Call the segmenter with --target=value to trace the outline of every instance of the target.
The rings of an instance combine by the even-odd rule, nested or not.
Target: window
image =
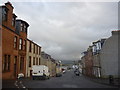
[[[17,56],[15,56],[14,59],[14,63],[16,66],[17,62]]]
[[[32,44],[30,40],[29,45],[29,52],[31,52],[31,44]]]
[[[24,32],[26,32],[27,28],[25,24],[24,25]]]
[[[31,67],[31,56],[29,56],[29,67]]]
[[[35,65],[35,57],[33,57],[33,65]]]
[[[41,53],[41,48],[39,46],[39,56]]]
[[[38,65],[38,58],[36,58],[36,65]]]
[[[20,57],[20,71],[23,71],[24,67],[24,57]]]
[[[99,51],[101,48],[101,42],[98,42],[99,47]]]
[[[14,16],[12,19],[12,26],[15,26],[15,21],[16,21]]]
[[[3,21],[7,21],[7,8],[2,8],[2,19]]]
[[[10,55],[8,55],[8,63],[7,67],[8,65],[7,70],[10,70]]]
[[[10,55],[4,55],[3,67],[3,71],[10,71]]]
[[[22,39],[20,39],[19,42],[19,50],[22,50]]]
[[[39,66],[40,64],[40,57],[39,59]]]
[[[36,46],[36,54],[38,54],[38,46]]]
[[[34,45],[34,54],[35,52],[35,43]]]
[[[3,71],[6,71],[7,65],[7,55],[4,55],[4,59],[3,63],[4,61],[3,66]]]
[[[14,56],[14,73],[13,73],[16,78],[17,68],[17,56]]]
[[[27,28],[27,26],[23,23],[21,23],[21,32],[26,32]]]
[[[23,24],[21,22],[21,28],[20,30],[22,33],[23,29]]]
[[[39,53],[39,46],[38,48],[38,55]]]
[[[15,35],[14,40],[14,48],[17,49],[17,37]]]
[[[26,50],[26,40],[24,40],[23,45],[23,50]]]

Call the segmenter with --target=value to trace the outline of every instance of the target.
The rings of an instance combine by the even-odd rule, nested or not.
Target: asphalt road
[[[17,88],[29,88],[27,89],[32,88],[115,88],[115,87],[107,85],[105,85],[91,81],[92,80],[89,80],[83,76],[76,76],[73,71],[68,71],[61,77],[53,77],[47,80],[39,80],[25,79],[21,80],[23,81],[18,81],[16,82],[17,86]]]

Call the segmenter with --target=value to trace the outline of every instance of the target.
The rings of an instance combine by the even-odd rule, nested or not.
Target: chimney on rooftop
[[[119,34],[120,36],[120,30],[115,30],[117,31],[112,31],[112,35],[118,35]]]
[[[14,8],[10,2],[8,0],[8,2],[4,4],[8,7],[9,7],[9,6],[13,8]]]

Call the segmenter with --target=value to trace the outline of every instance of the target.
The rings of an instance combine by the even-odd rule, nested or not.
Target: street
[[[116,87],[111,86],[98,83],[94,82],[90,80],[89,80],[83,76],[76,76],[73,71],[68,71],[61,77],[53,77],[47,80],[37,80],[27,79],[23,79],[19,81],[18,80],[14,82],[15,88],[24,88],[28,89],[33,88],[114,88]],[[3,83],[3,88],[7,88],[9,86],[10,89],[10,86],[6,84]]]

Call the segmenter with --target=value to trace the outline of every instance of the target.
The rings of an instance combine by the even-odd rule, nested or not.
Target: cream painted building
[[[41,46],[38,45],[32,41],[28,39],[27,40],[27,51],[26,56],[27,54],[26,58],[27,56],[26,65],[26,76],[29,77],[32,75],[32,66],[35,65],[41,65]]]

